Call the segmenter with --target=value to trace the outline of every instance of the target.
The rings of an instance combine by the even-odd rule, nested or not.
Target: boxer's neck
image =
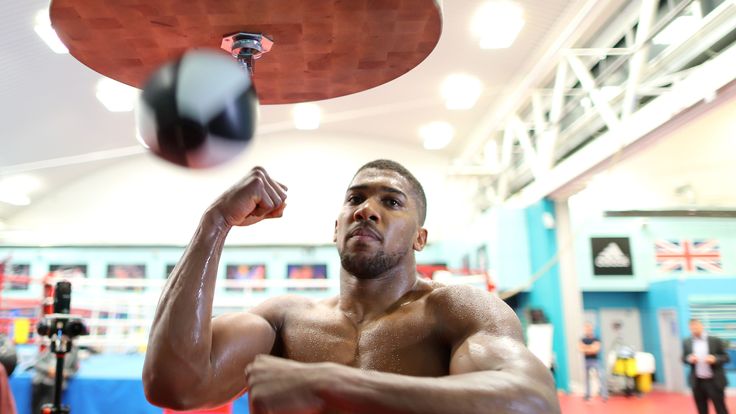
[[[411,297],[410,293],[417,288],[418,280],[414,266],[398,266],[375,278],[369,279],[358,278],[345,272],[341,276],[340,295],[338,303],[338,307],[346,316],[357,324],[364,323],[379,318],[392,308],[398,305],[407,297]]]

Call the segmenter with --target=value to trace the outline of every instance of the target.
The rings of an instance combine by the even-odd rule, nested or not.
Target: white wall
[[[7,220],[7,227],[15,230],[0,233],[0,242],[6,245],[143,245],[150,244],[181,245],[187,243],[204,209],[223,191],[245,174],[254,165],[264,166],[272,176],[289,187],[288,207],[283,218],[232,231],[227,243],[238,244],[331,244],[335,219],[346,188],[356,169],[364,163],[377,158],[389,158],[402,163],[414,173],[423,184],[429,200],[427,226],[431,242],[456,236],[471,218],[471,203],[465,199],[461,187],[447,181],[445,177],[446,160],[436,153],[376,141],[368,137],[324,136],[317,133],[294,133],[285,135],[258,137],[243,157],[222,168],[205,171],[192,171],[169,165],[147,154],[120,161],[66,185]]]

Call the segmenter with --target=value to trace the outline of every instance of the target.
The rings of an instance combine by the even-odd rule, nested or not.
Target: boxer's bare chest
[[[416,301],[400,308],[378,319],[359,323],[352,321],[339,310],[319,306],[298,312],[291,312],[284,321],[277,344],[278,353],[287,358],[304,362],[333,362],[354,367],[413,376],[440,376],[447,375],[449,370],[450,347],[441,336],[424,301]]]

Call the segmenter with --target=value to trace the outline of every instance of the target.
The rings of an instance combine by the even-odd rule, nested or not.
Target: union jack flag
[[[656,246],[656,261],[660,272],[684,272],[691,273],[696,272],[721,273],[722,269],[721,256],[718,241],[714,239],[706,239],[704,240],[682,240],[678,241],[668,240],[658,240],[655,242]]]

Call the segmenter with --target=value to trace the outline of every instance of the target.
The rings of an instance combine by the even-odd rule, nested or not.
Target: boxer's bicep
[[[456,375],[484,371],[508,372],[530,377],[548,376],[545,366],[516,338],[496,335],[486,330],[481,330],[468,337],[455,347],[450,363],[450,375]]]
[[[513,376],[515,381],[534,383],[554,390],[553,378],[542,362],[530,352],[524,343],[520,321],[512,309],[499,299],[486,294],[479,295],[466,295],[464,300],[468,303],[467,311],[461,319],[466,320],[465,328],[453,343],[450,364],[450,374],[454,375],[478,372],[486,372],[490,375]]]
[[[211,357],[213,367],[222,371],[229,369],[239,369],[241,364],[243,369],[259,354],[268,354],[273,346],[276,334],[271,324],[259,315],[244,312],[242,313],[224,315],[213,319],[213,337]],[[241,368],[239,375],[243,372]]]
[[[559,414],[560,410],[557,399],[554,381],[550,373],[541,362],[517,338],[506,336],[499,336],[485,329],[471,335],[457,346],[451,358],[450,375],[444,378],[454,386],[468,391],[470,395],[479,395],[478,401],[482,401],[488,410],[483,412],[521,412],[539,414]]]
[[[213,392],[209,399],[213,401],[226,402],[242,392],[246,386],[244,371],[247,365],[251,363],[257,355],[270,353],[276,339],[276,332],[270,323],[264,317],[252,313],[245,312],[241,313],[224,315],[212,320],[212,345],[210,359],[211,370],[208,376],[211,384],[206,392]]]

